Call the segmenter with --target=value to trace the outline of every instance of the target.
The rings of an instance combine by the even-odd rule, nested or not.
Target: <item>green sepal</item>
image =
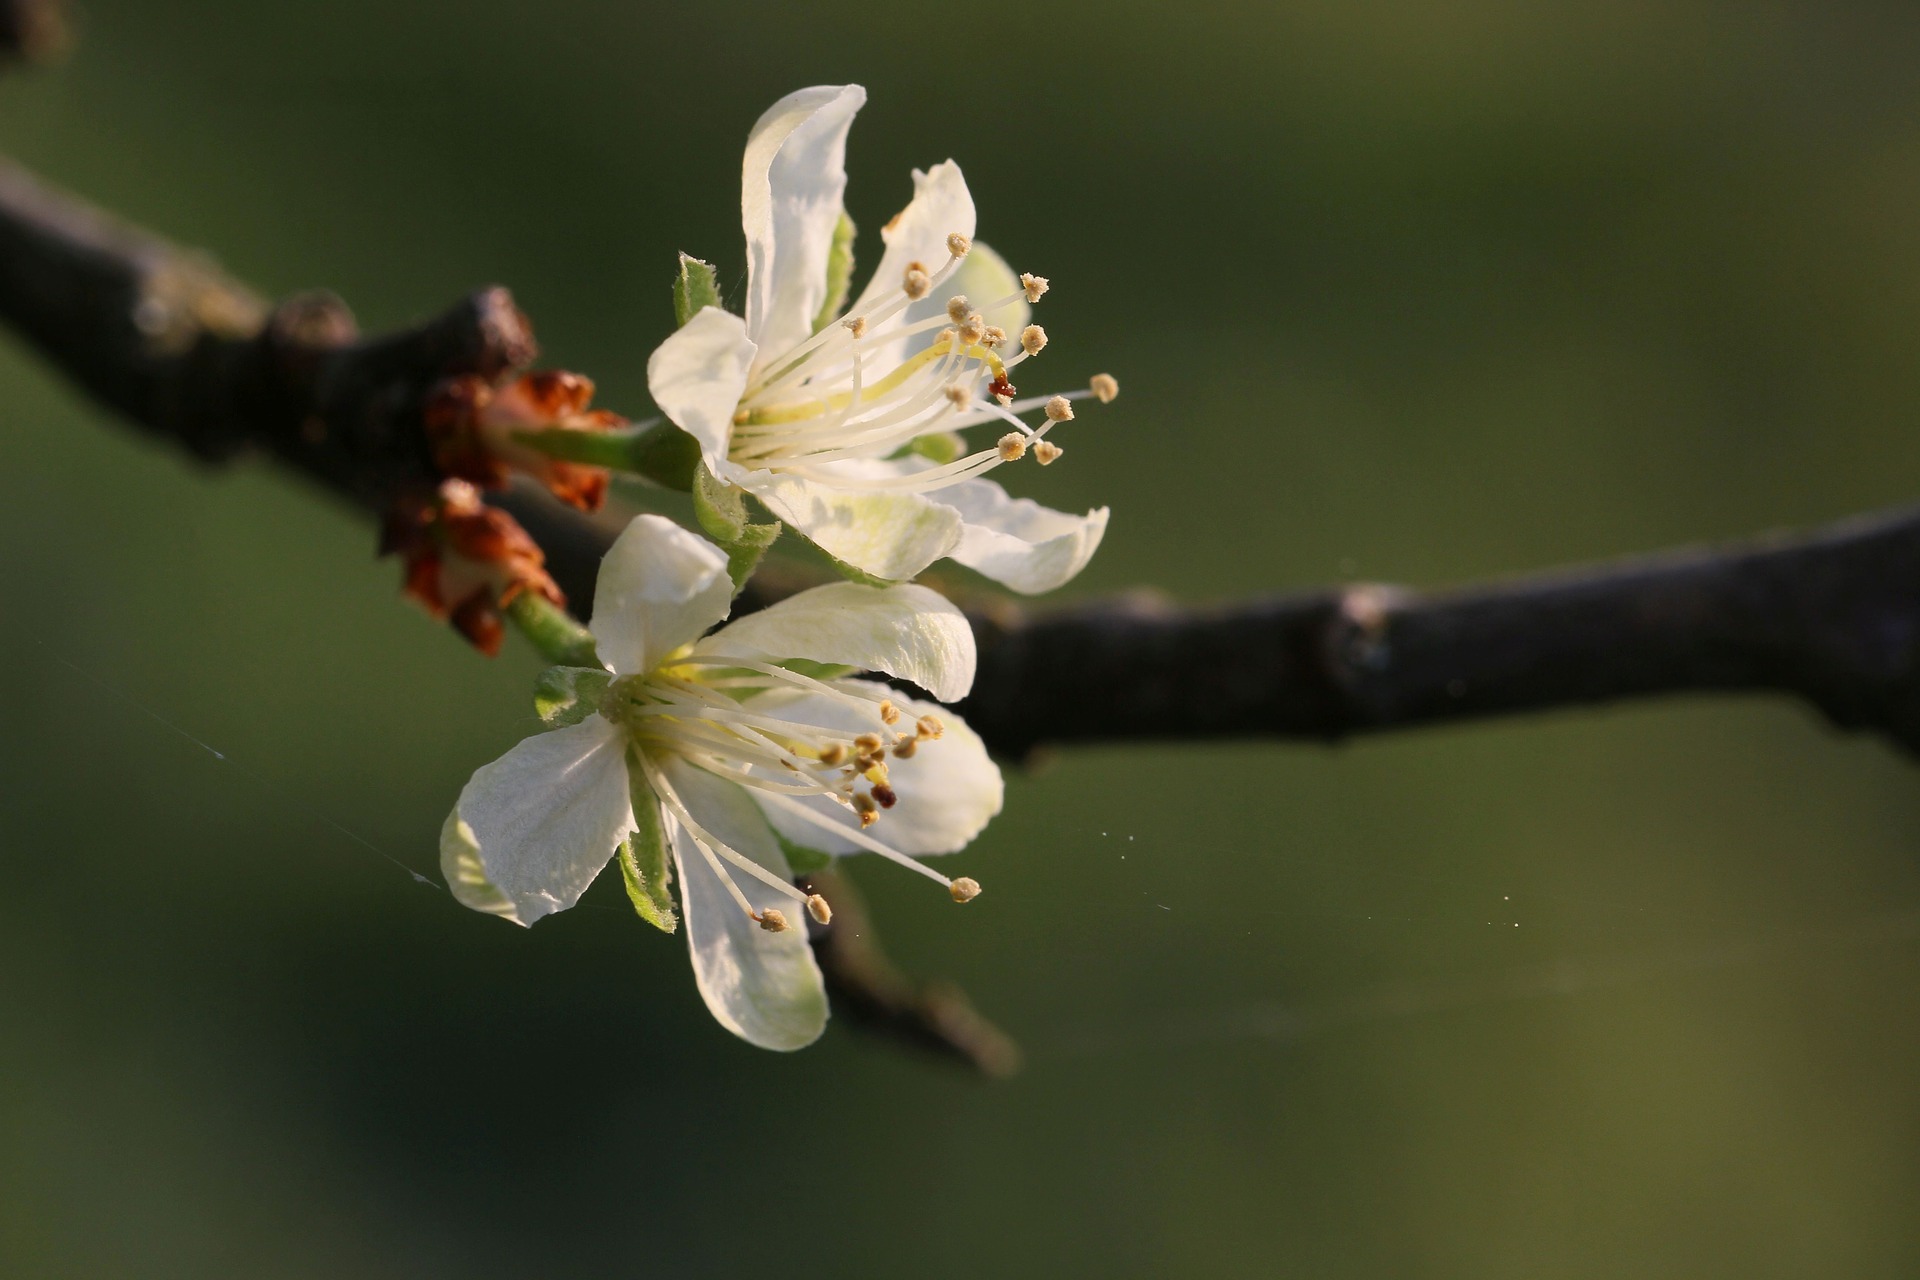
[[[532,591],[521,591],[506,607],[506,614],[533,646],[550,662],[561,666],[586,668],[600,666],[592,634],[563,608]]]
[[[703,463],[695,468],[691,489],[696,517],[703,530],[728,553],[729,571],[736,595],[741,590],[764,554],[778,536],[782,527],[778,520],[764,525],[751,522],[743,491],[716,479]]]
[[[600,431],[559,428],[516,430],[512,434],[515,441],[556,460],[602,467],[612,471],[639,476],[664,487],[684,491],[691,486],[693,470],[700,457],[698,444],[686,433],[664,421],[647,426]]]
[[[542,672],[535,680],[534,699],[536,713],[547,726],[556,728],[578,724],[598,709],[600,697],[612,679],[612,673],[598,667],[553,666]]]
[[[834,860],[833,855],[817,849],[795,843],[769,825],[785,856],[792,874],[796,877],[810,875],[831,865]]]
[[[848,300],[855,261],[854,256],[855,224],[843,210],[835,227],[826,264],[826,295],[821,309],[813,321],[812,330],[817,333],[838,317]]]
[[[924,457],[939,465],[944,465],[954,462],[964,455],[966,448],[965,440],[956,432],[947,431],[931,433],[917,437],[902,450],[903,454]]]
[[[679,269],[672,288],[676,325],[683,326],[704,307],[721,305],[715,268],[710,264],[682,252],[679,256]]]
[[[668,933],[676,932],[678,921],[669,889],[672,877],[670,856],[658,799],[644,781],[644,772],[629,754],[629,772],[634,781],[631,799],[637,830],[618,847],[617,855],[628,895],[638,915],[648,923]]]

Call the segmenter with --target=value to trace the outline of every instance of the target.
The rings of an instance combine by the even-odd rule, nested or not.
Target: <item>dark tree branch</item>
[[[980,642],[980,675],[961,711],[996,751],[1016,757],[1046,743],[1264,737],[1333,741],[1354,733],[1683,692],[1767,691],[1804,697],[1840,727],[1877,730],[1915,751],[1920,740],[1920,508],[1724,549],[1687,551],[1433,595],[1368,585],[1192,610],[1145,593],[1030,613],[1002,599],[981,597],[970,610]],[[481,290],[435,319],[388,337],[361,339],[343,303],[319,292],[271,306],[205,259],[117,221],[0,160],[0,315],[86,392],[137,425],[213,463],[260,451],[378,515],[397,491],[435,479],[420,423],[423,399],[443,377],[471,373],[494,379],[533,360],[531,327],[503,288]],[[815,941],[840,1005],[859,1020],[996,1071],[1012,1064],[1012,1048],[957,995],[917,988],[843,928]],[[521,487],[500,498],[544,548],[556,579],[585,613],[596,565],[617,529]],[[762,572],[747,603],[763,603],[798,586]]]
[[[42,60],[59,51],[66,44],[67,32],[63,16],[64,0],[0,0],[0,62],[33,62]]]

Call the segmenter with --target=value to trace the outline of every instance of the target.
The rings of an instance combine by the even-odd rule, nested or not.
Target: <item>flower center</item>
[[[914,759],[924,745],[941,737],[945,727],[934,714],[912,718],[883,691],[845,682],[820,680],[780,666],[735,658],[697,657],[682,653],[649,674],[616,678],[602,697],[600,713],[626,731],[653,790],[720,877],[743,910],[773,932],[785,927],[784,916],[754,910],[726,868],[743,871],[803,905],[824,924],[826,906],[718,839],[694,817],[659,765],[674,756],[761,795],[767,804],[940,882],[961,902],[979,890],[969,879],[954,880],[865,833],[901,800],[892,785],[891,767]],[[755,707],[755,696],[783,688],[825,697],[841,714],[836,719],[859,726],[851,730],[788,718],[775,709]],[[858,828],[847,827],[805,801],[826,799],[857,817]]]
[[[1042,327],[1028,324],[1017,336],[988,324],[985,317],[1021,300],[1036,301],[1050,287],[1045,279],[1023,275],[1021,289],[977,307],[962,294],[948,298],[944,314],[911,320],[908,309],[950,279],[972,246],[958,234],[949,238],[949,258],[936,273],[917,262],[908,266],[899,285],[866,311],[830,324],[792,350],[768,360],[750,384],[736,412],[729,457],[749,469],[769,469],[845,489],[931,491],[961,482],[1032,452],[1043,466],[1058,458],[1063,450],[1044,438],[1051,427],[1074,417],[1070,401],[1092,396],[1108,402],[1118,385],[1104,373],[1079,392],[1019,399],[1009,374],[1047,346]],[[1011,427],[993,446],[911,471],[875,473],[856,464],[894,457],[924,437],[995,422]],[[1031,426],[1021,415],[1041,410],[1041,422]],[[932,334],[924,346],[913,339]]]

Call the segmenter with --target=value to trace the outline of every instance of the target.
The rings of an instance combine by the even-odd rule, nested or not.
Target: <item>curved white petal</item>
[[[804,591],[731,623],[697,645],[695,653],[779,662],[799,658],[884,673],[913,682],[943,702],[965,697],[975,676],[976,640],[964,614],[938,593],[918,585],[898,585],[882,589],[851,583],[837,583]]]
[[[726,555],[711,543],[659,515],[646,514],[632,520],[603,558],[598,573],[593,618],[590,626],[602,662],[619,675],[651,672],[672,651],[695,639],[730,612],[733,591]]]
[[[928,171],[914,170],[915,195],[906,207],[880,232],[886,247],[869,283],[847,313],[855,317],[872,311],[879,302],[899,290],[908,264],[918,261],[932,274],[948,262],[947,236],[956,232],[972,238],[976,224],[974,204],[958,165],[950,159]],[[953,290],[942,288],[940,306]]]
[[[672,840],[688,941],[698,988],[713,1015],[727,1030],[760,1047],[778,1050],[795,1050],[815,1041],[824,1029],[828,1013],[822,978],[807,941],[805,922],[795,904],[745,872],[732,868],[730,876],[757,910],[780,909],[792,924],[785,932],[768,933],[741,910],[683,826],[674,820]],[[792,871],[765,820],[740,787],[674,758],[662,763],[668,780],[695,820],[714,837],[786,880]]]
[[[757,350],[741,318],[716,307],[704,307],[660,345],[648,360],[648,391],[663,414],[696,439],[710,468],[716,469],[727,457],[736,410],[742,397]]]
[[[833,235],[843,210],[846,137],[854,116],[865,101],[865,90],[857,85],[806,88],[781,99],[760,118],[750,134],[743,161],[742,216],[748,251],[747,333],[762,348],[775,355],[788,350],[812,334],[812,322],[826,299],[827,263]]]
[[[623,733],[597,714],[579,724],[529,737],[497,760],[475,772],[463,790],[442,838],[442,869],[455,896],[467,906],[503,916],[524,925],[574,904],[634,827]]]
[[[867,681],[836,682],[887,692],[909,717],[936,714],[945,726],[942,737],[919,742],[913,758],[888,760],[890,784],[900,799],[894,807],[884,811],[867,834],[903,852],[918,855],[955,852],[965,847],[1003,807],[1002,777],[977,735],[953,711],[903,696]],[[845,705],[823,695],[804,692],[775,691],[753,700],[752,707],[789,719],[851,733],[867,731],[872,726]],[[762,804],[766,817],[781,834],[796,844],[839,855],[861,852],[860,847],[772,804]],[[809,797],[799,801],[844,829],[859,829],[858,820],[848,809],[823,798]]]
[[[1109,509],[1101,506],[1080,517],[1051,509],[1025,498],[1013,499],[995,482],[975,478],[938,491],[937,500],[954,508],[966,523],[959,543],[951,558],[1018,592],[1031,595],[1053,590],[1077,575],[1098,549],[1108,523]]]
[[[834,557],[878,579],[895,580],[909,579],[958,546],[962,521],[955,509],[911,492],[838,490],[826,484],[776,472],[754,471],[735,480],[759,498],[771,512]]]

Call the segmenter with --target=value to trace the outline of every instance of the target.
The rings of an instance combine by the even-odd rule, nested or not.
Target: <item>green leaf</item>
[[[904,448],[904,454],[923,456],[941,466],[955,461],[964,455],[966,448],[965,441],[957,432],[934,432],[917,437]]]
[[[506,606],[506,615],[549,662],[568,667],[596,667],[600,665],[592,635],[564,609],[532,591],[523,591]]]
[[[617,854],[629,898],[641,919],[667,933],[676,932],[678,922],[670,893],[671,863],[658,800],[644,781],[644,772],[630,759],[629,772],[635,780],[632,800],[637,829],[618,849]]]
[[[833,855],[817,849],[795,843],[780,833],[776,828],[773,832],[795,877],[810,875],[831,865],[834,860]]]
[[[679,269],[672,288],[676,325],[683,326],[704,307],[721,305],[716,274],[712,265],[682,252],[679,256]]]
[[[557,460],[603,467],[613,471],[640,476],[664,487],[685,491],[691,486],[693,469],[699,459],[699,447],[692,437],[667,422],[645,426],[602,431],[555,428],[519,430],[512,433],[515,441]]]
[[[834,231],[826,266],[827,292],[821,309],[813,321],[813,332],[818,332],[836,319],[847,303],[855,262],[854,258],[855,224],[843,210]]]
[[[600,697],[612,679],[612,674],[604,669],[553,665],[536,677],[534,699],[536,712],[548,727],[562,727],[579,723],[598,709]]]
[[[778,520],[764,525],[751,522],[742,491],[715,478],[703,463],[695,467],[692,489],[696,517],[703,530],[728,553],[729,571],[736,594],[742,589],[763,555],[779,535],[782,527]]]

